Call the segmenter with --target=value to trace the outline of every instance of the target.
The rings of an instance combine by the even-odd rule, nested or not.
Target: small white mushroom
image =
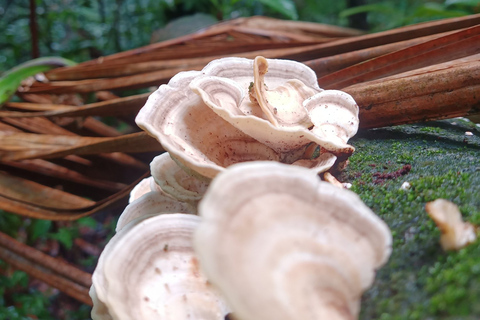
[[[192,235],[200,220],[199,216],[180,214],[170,214],[141,219],[133,222],[118,232],[110,241],[101,256],[92,278],[94,288],[92,292],[97,295],[97,300],[102,302],[101,311],[108,310],[111,319],[119,320],[158,319],[173,320],[202,319],[223,320],[228,311],[222,299],[208,282],[199,269],[198,262],[192,249]],[[92,314],[93,320],[109,318],[95,317],[98,313]]]
[[[189,203],[178,200],[162,192],[152,191],[143,195],[128,205],[127,206],[119,217],[116,228],[117,232],[123,228],[132,221],[141,217],[146,216],[168,213],[179,213],[196,214],[196,207]]]
[[[201,267],[209,280],[221,290],[237,319],[287,320],[306,319],[357,319],[361,295],[373,282],[376,270],[386,262],[391,252],[391,234],[385,223],[380,219],[352,192],[321,181],[315,173],[308,169],[271,162],[251,162],[234,165],[214,179],[199,206],[199,213],[203,219],[194,236],[194,246],[199,258]]]
[[[131,203],[145,194],[152,191],[163,192],[160,187],[161,186],[156,185],[156,184],[152,176],[151,176],[144,179],[143,179],[131,190],[128,202]]]
[[[93,284],[90,288],[89,293],[93,303],[93,307],[91,313],[91,315],[92,319],[97,320],[113,320],[109,312],[107,307],[98,297],[96,293],[96,290],[94,285]]]
[[[467,222],[463,222],[461,213],[455,204],[445,199],[439,199],[427,203],[425,207],[428,214],[433,220],[441,232],[440,243],[444,250],[458,250],[475,241],[477,237],[474,226]]]
[[[170,157],[168,153],[164,153],[154,158],[150,165],[152,175],[160,188],[166,193],[178,200],[195,204],[199,201],[207,189],[209,182],[198,179],[192,175],[189,174],[177,165],[175,161]]]

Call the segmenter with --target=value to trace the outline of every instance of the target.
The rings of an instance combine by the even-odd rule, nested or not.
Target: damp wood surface
[[[392,231],[393,239],[393,252],[387,264],[378,271],[374,285],[362,298],[361,320],[376,319],[444,319],[467,320],[480,319],[480,242],[478,241],[459,251],[444,252],[439,245],[440,232],[425,211],[425,203],[442,197],[458,205],[465,221],[480,225],[480,127],[461,118],[439,121],[360,131],[351,141],[356,149],[346,170],[340,176],[340,181],[352,183],[352,190],[388,224]],[[400,188],[404,182],[409,182],[411,186],[407,191]],[[470,131],[473,135],[464,134]]]

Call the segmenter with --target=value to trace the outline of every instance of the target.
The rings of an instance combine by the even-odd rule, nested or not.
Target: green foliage
[[[459,16],[479,12],[480,8],[477,0],[448,0],[444,2],[415,0],[389,0],[381,2],[370,0],[365,0],[365,5],[348,9],[347,1],[311,0],[101,0],[63,1],[61,5],[55,0],[37,1],[37,17],[40,51],[42,56],[62,56],[79,62],[100,56],[147,45],[154,31],[164,27],[174,19],[196,13],[204,13],[218,20],[235,18],[241,16],[264,15],[289,19],[297,19],[344,26],[348,25],[347,17],[360,13],[367,13],[367,18],[371,31],[378,31],[413,23],[435,19]],[[0,28],[3,32],[0,38],[0,73],[30,58],[29,0],[19,0],[0,5]]]
[[[25,272],[19,271],[15,271],[7,275],[1,272],[1,270],[7,270],[7,264],[1,260],[0,261],[0,319],[18,320],[31,319],[53,320],[52,313],[52,303],[55,303],[56,294],[52,292],[43,293],[29,288],[29,277]],[[74,239],[80,236],[80,228],[89,228],[95,230],[102,228],[102,224],[91,217],[85,217],[71,223],[63,224],[59,228],[55,222],[47,220],[23,218],[17,215],[0,211],[0,231],[6,233],[15,238],[23,238],[25,243],[33,245],[53,240],[57,240],[64,250],[73,250]],[[61,319],[89,319],[90,307],[83,305],[77,312],[65,311],[65,316]],[[77,265],[86,267],[91,270],[97,260],[97,256],[89,256],[85,258],[78,257]],[[114,222],[108,226],[109,232],[113,234]]]
[[[39,292],[30,292],[27,294],[16,292],[10,295],[12,301],[7,302],[4,297],[6,292],[19,288],[26,288],[28,284],[28,275],[21,271],[15,271],[8,277],[0,277],[0,319],[18,320],[31,319],[53,319],[48,312],[48,307],[50,303],[49,299]],[[6,268],[6,264],[0,260],[0,269]]]
[[[479,12],[480,7],[478,0],[446,0],[445,2],[433,1],[405,0],[389,0],[380,2],[376,1],[368,1],[368,4],[351,8],[347,8],[340,12],[340,17],[345,18],[358,13],[368,13],[368,22],[372,31],[377,31],[390,29],[410,24],[439,19],[457,17]]]
[[[0,78],[0,106],[4,103],[8,101],[10,97],[14,94],[21,83],[25,79],[58,66],[71,66],[77,64],[70,60],[59,57],[46,57],[32,60],[22,64],[4,73]]]

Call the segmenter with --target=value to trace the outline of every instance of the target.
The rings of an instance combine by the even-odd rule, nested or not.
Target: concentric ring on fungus
[[[217,286],[231,307],[236,319],[288,320],[307,319],[357,319],[361,295],[373,282],[376,270],[386,262],[391,252],[391,234],[386,224],[367,207],[355,193],[321,181],[315,173],[308,169],[271,162],[250,162],[232,166],[214,179],[199,206],[199,211],[202,221],[195,233],[194,244],[202,268],[210,282]]]

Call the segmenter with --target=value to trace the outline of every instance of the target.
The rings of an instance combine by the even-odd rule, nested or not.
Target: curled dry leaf
[[[211,179],[226,167],[239,162],[262,160],[276,161],[308,167],[319,172],[327,171],[336,160],[336,155],[350,155],[355,148],[347,144],[348,139],[355,134],[358,127],[358,107],[350,95],[337,91],[323,91],[318,87],[315,73],[303,64],[294,61],[269,59],[258,57],[254,60],[239,58],[225,58],[212,61],[201,72],[195,71],[178,73],[167,85],[162,85],[149,99],[136,118],[137,124],[158,140],[176,162],[190,174],[197,174]],[[321,152],[314,160],[305,155],[305,149],[312,142],[321,146]]]
[[[463,222],[461,213],[455,204],[445,199],[439,199],[427,203],[425,207],[428,214],[434,221],[441,232],[440,243],[444,250],[458,250],[475,241],[477,237],[474,226],[467,222]]]
[[[100,258],[92,278],[93,282],[92,297],[95,303],[92,315],[93,320],[104,319],[124,320],[145,319],[168,319],[172,320],[201,319],[223,320],[228,311],[223,301],[201,273],[192,246],[192,235],[200,220],[198,216],[182,214],[169,214],[140,219],[132,222],[123,228],[110,240]]]
[[[376,270],[386,262],[391,252],[391,235],[387,225],[367,207],[356,194],[321,181],[315,173],[308,169],[271,162],[251,162],[232,166],[214,179],[199,206],[199,213],[203,219],[194,236],[194,246],[199,258],[202,269],[210,281],[219,288],[238,319],[288,320],[299,319],[357,319],[361,295],[373,282]]]

